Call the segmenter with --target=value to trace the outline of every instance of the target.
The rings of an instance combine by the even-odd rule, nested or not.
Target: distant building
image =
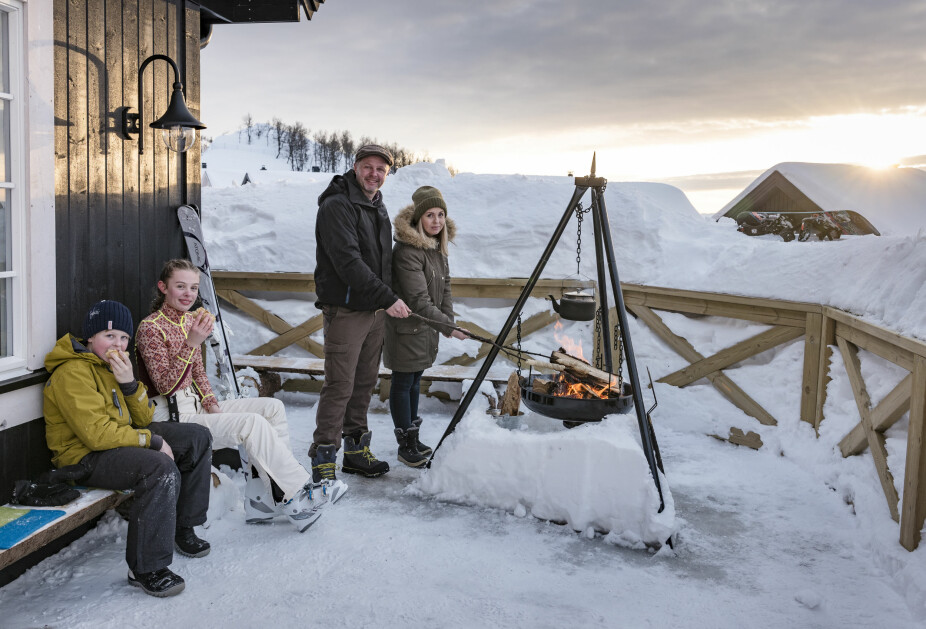
[[[913,233],[926,227],[926,172],[916,168],[896,168],[881,170],[852,165],[785,162],[772,167],[756,179],[714,216],[715,220],[725,217],[735,218],[743,212],[796,212],[817,213],[827,211],[851,210],[863,215],[882,235],[899,235]]]

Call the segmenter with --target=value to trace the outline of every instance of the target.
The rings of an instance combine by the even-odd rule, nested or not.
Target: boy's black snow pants
[[[118,490],[134,490],[130,511],[125,560],[134,574],[145,573],[167,567],[172,561],[176,526],[191,527],[205,523],[208,506],[211,463],[211,432],[206,428],[195,424],[174,422],[153,422],[147,427],[154,434],[161,435],[173,451],[174,460],[162,452],[143,448],[125,447],[89,453],[79,463],[88,469],[89,475],[81,481],[88,486]]]

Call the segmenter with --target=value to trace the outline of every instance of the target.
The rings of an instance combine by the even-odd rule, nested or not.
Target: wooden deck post
[[[818,363],[815,406],[812,423],[817,434],[819,434],[819,427],[824,418],[823,409],[827,394],[827,386],[830,380],[829,371],[833,352],[832,347],[836,342],[835,329],[835,320],[827,316],[826,309],[824,309],[820,326],[820,337],[818,345]]]
[[[900,525],[900,544],[910,551],[915,550],[920,542],[920,532],[926,520],[926,437],[926,376],[926,358],[916,355],[914,359],[912,390],[908,434],[902,510]]]
[[[816,313],[807,313],[806,317],[804,351],[803,372],[801,390],[800,419],[816,427],[816,416],[820,382],[819,373],[822,368],[821,364],[823,357],[820,347],[823,341],[823,315]]]

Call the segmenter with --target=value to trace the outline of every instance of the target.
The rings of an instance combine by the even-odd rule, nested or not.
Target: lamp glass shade
[[[162,129],[162,137],[165,144],[168,149],[179,153],[185,152],[192,146],[195,139],[195,129],[191,127],[181,126],[173,126]]]

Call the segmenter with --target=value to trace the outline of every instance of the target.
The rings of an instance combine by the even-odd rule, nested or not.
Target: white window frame
[[[14,278],[11,303],[14,310],[12,355],[0,359],[0,383],[43,369],[45,357],[56,341],[56,297],[54,184],[55,178],[54,127],[54,4],[48,0],[0,0],[0,7],[9,17],[11,91],[12,101],[10,136],[12,159],[10,185],[15,193],[12,199],[14,262]],[[10,412],[6,395],[0,405]],[[40,416],[33,413],[28,419]]]
[[[9,356],[0,357],[0,379],[5,372],[25,369],[27,362],[26,306],[25,275],[26,253],[23,246],[26,242],[26,207],[24,202],[26,194],[25,108],[26,94],[24,75],[25,60],[23,4],[17,0],[0,0],[0,11],[7,13],[10,93],[0,92],[0,99],[4,100],[9,108],[10,117],[9,154],[7,158],[10,164],[10,181],[0,180],[0,188],[7,189],[10,198],[11,236],[12,253],[11,264],[12,270],[0,272],[0,279],[10,279],[9,307],[11,312],[12,330],[3,332],[12,336]]]

